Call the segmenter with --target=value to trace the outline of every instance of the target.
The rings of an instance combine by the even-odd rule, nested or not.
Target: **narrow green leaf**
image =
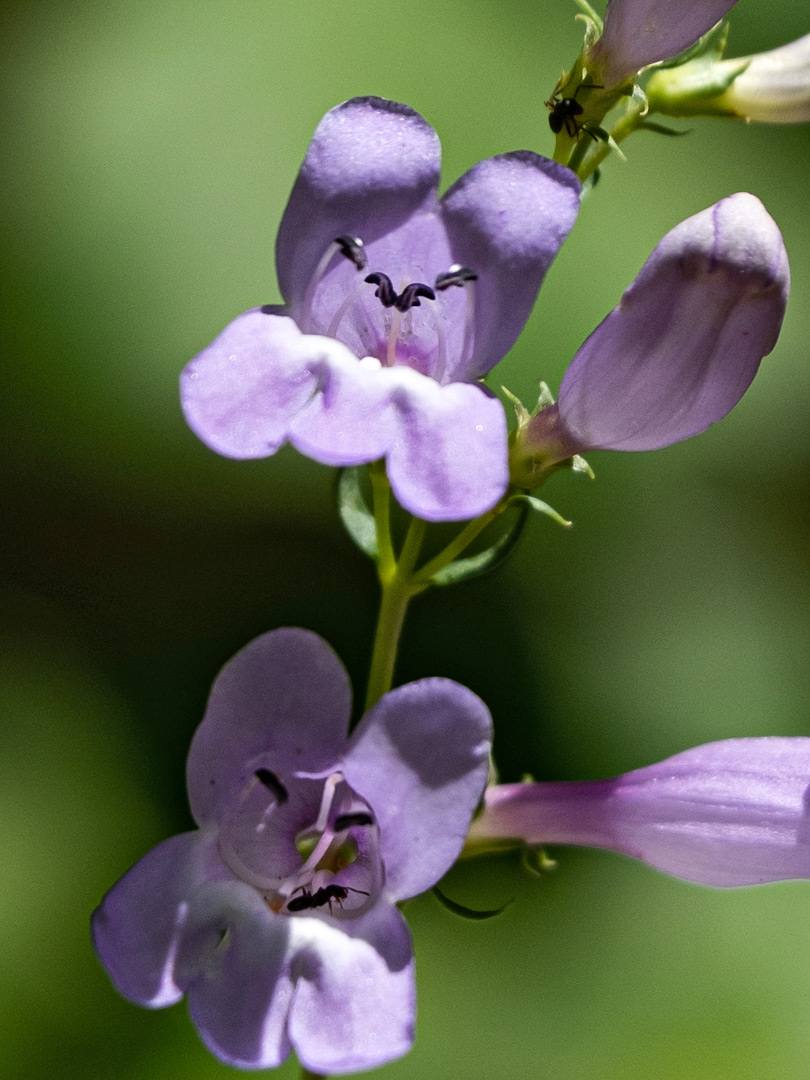
[[[638,125],[637,130],[644,130],[649,131],[663,135],[675,137],[682,136],[689,134],[691,130],[677,130],[653,121],[643,121]]]
[[[481,575],[493,569],[505,560],[517,542],[524,526],[528,515],[528,506],[520,506],[513,524],[489,547],[483,551],[469,557],[458,559],[438,571],[431,579],[431,585],[445,586],[462,582]]]
[[[434,886],[432,891],[443,906],[452,913],[464,919],[479,921],[490,919],[501,915],[511,903],[511,901],[496,909],[484,910],[471,909],[450,899],[440,890],[438,886]]]
[[[375,520],[363,496],[362,487],[363,467],[355,466],[339,470],[337,486],[337,501],[340,518],[348,534],[357,547],[372,559],[378,558],[378,551]]]

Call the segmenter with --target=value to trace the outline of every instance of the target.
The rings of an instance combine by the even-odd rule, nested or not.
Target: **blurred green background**
[[[205,1053],[181,1006],[152,1014],[118,999],[90,951],[86,920],[105,889],[152,844],[189,825],[183,785],[184,754],[217,667],[259,631],[300,623],[325,635],[363,687],[377,601],[373,573],[337,527],[330,471],[286,451],[264,462],[236,463],[213,455],[183,425],[175,385],[180,368],[241,309],[277,298],[272,255],[275,230],[313,128],[324,111],[342,98],[370,92],[407,101],[425,114],[443,137],[446,183],[482,157],[518,147],[552,151],[543,100],[579,49],[580,31],[568,0],[413,0],[398,6],[354,0],[70,0],[11,0],[2,11],[5,190],[2,255],[4,368],[3,565],[4,656],[0,740],[0,1076],[192,1080],[234,1074]],[[722,425],[689,443],[651,454],[591,456],[598,480],[556,476],[543,495],[576,523],[569,533],[538,519],[510,564],[490,578],[414,604],[400,656],[399,681],[439,673],[469,684],[493,709],[502,777],[571,778],[619,773],[707,740],[768,733],[810,734],[808,640],[810,240],[807,209],[810,131],[695,120],[690,137],[673,141],[641,133],[627,145],[629,162],[611,161],[549,277],[525,334],[494,377],[529,402],[541,377],[555,389],[578,344],[615,303],[659,237],[679,220],[737,189],[759,194],[784,231],[795,288],[782,337],[744,401]],[[428,896],[409,905],[419,969],[420,1034],[413,1054],[388,1068],[389,1077],[485,1080],[504,1075],[576,1080],[804,1080],[810,1071],[810,883],[719,893],[679,883],[616,856],[561,850],[558,870],[535,881],[507,858],[454,869],[444,889],[473,907],[513,902],[501,919],[482,924],[457,921]],[[773,47],[810,30],[806,3],[741,0],[733,16],[732,55]]]

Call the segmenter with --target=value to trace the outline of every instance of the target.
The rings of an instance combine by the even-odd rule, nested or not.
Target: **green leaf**
[[[339,470],[337,485],[337,499],[339,515],[346,530],[352,540],[360,550],[373,559],[378,558],[377,532],[375,520],[363,496],[362,487],[363,467],[356,466]]]
[[[490,547],[474,555],[456,560],[439,570],[430,580],[432,585],[445,586],[462,582],[481,575],[493,569],[505,560],[519,539],[528,515],[528,506],[519,506],[518,514],[513,523]]]
[[[443,906],[452,913],[464,919],[479,921],[490,919],[501,915],[511,903],[511,901],[496,909],[484,910],[471,909],[452,900],[441,891],[438,886],[434,886],[432,891]]]
[[[511,504],[520,503],[525,503],[533,510],[549,517],[558,524],[566,528],[571,526],[572,522],[563,518],[561,515],[548,504],[537,498],[526,493],[521,493],[513,496],[510,502]]]

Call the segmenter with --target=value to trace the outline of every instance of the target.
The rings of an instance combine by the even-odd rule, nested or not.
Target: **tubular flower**
[[[189,425],[210,448],[235,459],[269,456],[288,440],[301,452],[326,465],[348,466],[385,458],[394,493],[405,508],[427,520],[457,520],[477,516],[495,504],[508,484],[506,421],[501,404],[479,383],[519,336],[547,270],[576,218],[581,188],[572,172],[527,150],[480,161],[437,200],[441,149],[435,132],[421,116],[405,105],[369,97],[349,100],[327,113],[317,128],[297,178],[279,230],[276,248],[277,277],[287,307],[256,308],[241,315],[185,369],[181,382],[182,403]]]
[[[742,397],[758,370],[761,359],[772,350],[780,330],[789,291],[788,259],[779,229],[756,197],[738,192],[679,224],[660,241],[619,304],[581,346],[563,378],[558,401],[521,422],[512,451],[513,479],[518,486],[531,487],[533,473],[541,480],[546,467],[591,449],[648,450],[664,447],[698,434],[726,415]]]
[[[532,845],[561,844],[600,848],[636,858],[676,877],[711,886],[731,887],[810,877],[810,738],[794,737],[735,738],[693,748],[653,765],[608,780],[512,784],[489,788],[482,815],[474,822],[470,835],[471,849],[497,839],[514,838]]]
[[[732,70],[746,59],[750,61],[744,71],[737,76],[725,92],[715,99],[717,107],[752,121],[771,123],[810,123],[810,33],[797,40],[776,49],[739,60],[722,61],[716,65],[718,70]]]
[[[294,1049],[306,1068],[322,1074],[372,1069],[407,1052],[413,1039],[415,985],[410,934],[396,902],[425,891],[445,873],[459,852],[487,777],[491,720],[485,705],[470,691],[446,679],[426,679],[386,693],[346,739],[352,697],[346,673],[327,643],[307,631],[285,628],[257,638],[225,665],[214,683],[204,718],[191,743],[187,774],[190,804],[199,829],[165,841],[140,860],[106,895],[92,918],[96,950],[121,994],[142,1005],[161,1008],[187,995],[191,1016],[208,1048],[225,1062],[248,1068],[274,1068]]]
[[[643,68],[678,55],[698,40],[730,11],[737,0],[609,0],[605,15],[603,33],[585,55],[584,60],[591,81],[610,89],[635,77]]]

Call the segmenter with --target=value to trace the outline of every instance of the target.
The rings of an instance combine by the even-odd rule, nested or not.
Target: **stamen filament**
[[[301,328],[306,333],[312,333],[317,329],[312,318],[312,309],[315,293],[323,278],[334,255],[339,253],[350,260],[358,270],[364,269],[366,264],[366,256],[362,249],[364,244],[359,237],[352,237],[343,235],[338,237],[329,244],[315,268],[305,294]]]

